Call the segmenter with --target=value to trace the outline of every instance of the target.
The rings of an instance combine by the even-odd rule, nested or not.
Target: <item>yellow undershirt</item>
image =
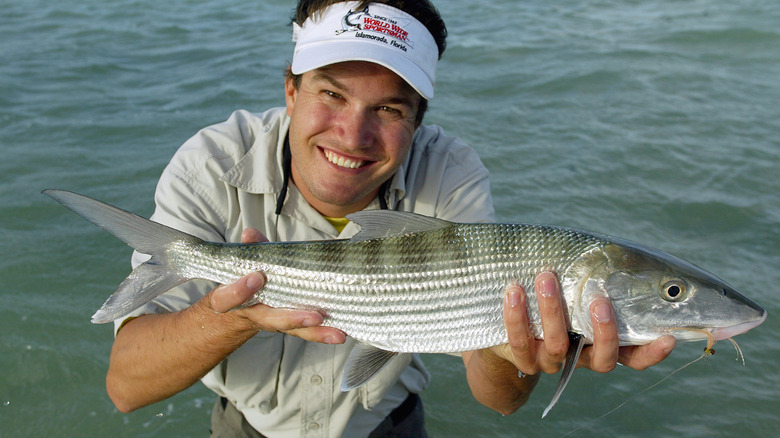
[[[341,233],[345,227],[350,221],[346,217],[336,218],[324,216],[323,217],[340,233]]]

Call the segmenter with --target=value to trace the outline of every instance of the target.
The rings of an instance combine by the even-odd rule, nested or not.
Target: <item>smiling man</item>
[[[437,11],[428,1],[392,0],[369,3],[326,0],[300,0],[295,23],[296,49],[285,83],[285,106],[257,114],[237,110],[227,121],[201,130],[179,149],[161,176],[156,193],[155,220],[207,240],[235,242],[316,240],[352,237],[359,229],[344,216],[363,209],[390,209],[408,211],[460,222],[485,222],[494,220],[487,171],[471,148],[437,127],[421,124],[428,102],[433,96],[436,62],[445,48],[446,29]],[[418,356],[393,361],[363,387],[341,393],[341,373],[354,341],[336,329],[322,326],[323,316],[319,312],[271,308],[263,304],[239,308],[264,285],[265,275],[258,271],[228,286],[193,280],[168,292],[117,323],[107,380],[108,393],[120,411],[127,412],[174,395],[200,380],[218,395],[212,416],[212,436],[351,436],[425,436],[420,393],[431,379]],[[476,400],[504,414],[511,413],[526,401],[541,373],[557,373],[569,344],[558,282],[552,273],[539,274],[535,285],[546,341],[535,340],[529,326],[523,289],[508,287],[504,307],[510,344],[462,354],[468,382]],[[594,345],[583,352],[579,364],[605,373],[620,361],[635,368],[649,367],[667,356],[675,344],[669,337],[640,348],[618,348],[617,330],[608,300],[593,302]],[[133,263],[140,264],[146,257],[135,253]]]
[[[404,80],[390,70],[378,64],[361,61],[346,61],[304,73],[299,86],[295,86],[292,79],[287,80],[286,87],[287,113],[291,119],[289,135],[292,158],[292,178],[304,197],[319,212],[328,217],[342,217],[349,213],[364,209],[376,197],[381,185],[395,174],[408,156],[417,125],[416,120],[420,97]]]

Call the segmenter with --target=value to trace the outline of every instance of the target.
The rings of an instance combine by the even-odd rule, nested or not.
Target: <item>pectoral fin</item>
[[[341,390],[344,392],[360,387],[375,375],[392,359],[398,355],[398,353],[384,350],[362,343],[358,343],[352,350],[345,366],[342,381]]]
[[[564,362],[564,366],[556,390],[552,399],[542,414],[543,419],[557,402],[567,385],[575,369],[580,354],[585,343],[585,339],[582,335],[569,332],[569,348]]]

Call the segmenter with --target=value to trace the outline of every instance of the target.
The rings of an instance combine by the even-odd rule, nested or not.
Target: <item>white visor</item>
[[[414,17],[396,8],[374,2],[363,10],[356,11],[359,2],[341,2],[328,7],[321,13],[309,18],[299,27],[295,22],[293,39],[296,43],[291,69],[293,74],[301,74],[324,66],[347,61],[365,61],[377,63],[396,73],[426,99],[431,99],[434,95],[435,71],[438,55],[438,48],[429,30]]]

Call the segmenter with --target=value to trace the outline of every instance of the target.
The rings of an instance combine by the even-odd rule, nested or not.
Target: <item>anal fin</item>
[[[572,376],[583,347],[585,343],[585,339],[582,335],[569,332],[569,348],[564,362],[564,366],[555,392],[551,401],[542,414],[543,419],[555,405],[563,392]]]

